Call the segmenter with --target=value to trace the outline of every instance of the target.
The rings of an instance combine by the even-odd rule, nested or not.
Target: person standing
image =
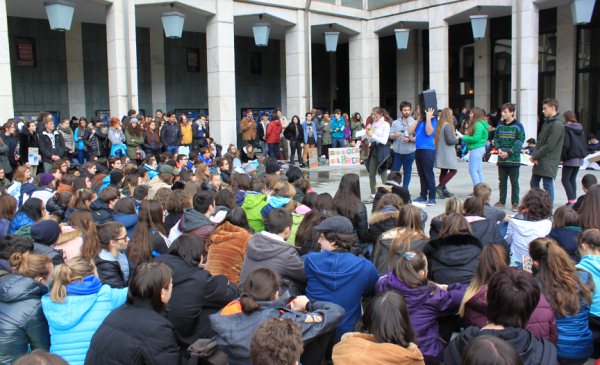
[[[488,134],[489,126],[484,112],[481,108],[475,107],[471,110],[470,115],[471,121],[466,135],[462,136],[462,141],[466,143],[467,150],[469,151],[469,172],[474,186],[484,181],[482,168],[483,156],[485,153],[485,146],[488,139]]]
[[[80,165],[83,165],[88,160],[85,143],[84,144],[85,133],[87,129],[87,119],[82,116],[79,120],[78,125],[74,132],[74,136],[75,148],[77,152],[76,158]]]
[[[390,126],[385,117],[387,113],[382,107],[377,107],[372,109],[372,117],[374,121],[371,126],[366,132],[367,138],[370,143],[370,150],[367,165],[367,169],[369,173],[369,179],[371,194],[371,198],[374,199],[376,190],[376,175],[379,174],[383,183],[387,182],[387,161],[389,158],[389,148],[387,144],[390,133]]]
[[[126,140],[127,149],[126,154],[129,159],[138,163],[145,158],[142,155],[141,150],[145,140],[144,131],[143,131],[137,118],[132,117],[127,125],[126,130],[124,133]]]
[[[204,115],[200,115],[192,125],[192,133],[193,137],[191,151],[198,151],[202,147],[207,147],[207,136],[208,138],[206,127],[206,119]],[[254,132],[255,130],[255,123],[254,125]]]
[[[242,133],[242,137],[243,145],[251,144],[254,147],[256,147],[257,130],[257,124],[253,117],[253,113],[250,109],[246,111],[246,115],[240,121],[240,130]]]
[[[420,120],[416,123],[408,126],[408,134],[415,134],[415,144],[416,148],[415,155],[415,159],[419,176],[421,189],[419,197],[413,201],[425,204],[431,206],[436,204],[435,197],[436,192],[435,185],[435,176],[433,171],[435,158],[435,149],[434,132],[437,126],[437,118],[434,117],[434,109],[430,108],[426,111],[425,120]]]
[[[2,136],[3,142],[7,145],[9,149],[8,154],[8,160],[12,171],[15,171],[17,167],[17,162],[15,157],[15,153],[19,142],[19,137],[16,132],[17,132],[17,125],[18,119],[10,118],[4,126],[4,133]],[[12,180],[12,172],[7,174],[5,170],[6,177]]]
[[[310,166],[309,157],[310,159],[310,149],[315,147],[317,144],[318,135],[317,134],[317,127],[316,123],[312,117],[312,115],[310,112],[306,114],[306,120],[302,124],[302,128],[304,137],[303,154],[303,162],[302,166],[305,167]]]
[[[518,211],[520,191],[519,184],[520,158],[522,146],[525,140],[524,128],[515,118],[515,105],[510,103],[505,103],[502,107],[502,120],[495,131],[493,143],[498,152],[498,158],[497,167],[498,171],[500,199],[494,206],[501,209],[504,208],[507,196],[507,180],[510,179],[511,187],[511,203],[513,213]]]
[[[167,121],[160,130],[160,138],[165,150],[171,154],[176,154],[182,138],[181,130],[177,122],[175,113],[171,112],[167,112]]]
[[[70,161],[75,151],[75,147],[74,130],[70,126],[70,119],[63,119],[59,125],[58,124],[57,130],[60,134],[64,142],[65,147],[67,156],[66,156]]]
[[[303,164],[302,157],[302,151],[304,139],[304,132],[298,116],[294,115],[291,122],[285,129],[284,134],[285,138],[289,141],[290,145],[290,153],[289,157],[290,165],[294,167],[294,154],[297,154],[299,164]]]
[[[90,128],[86,129],[84,136],[84,142],[86,146],[88,152],[88,156],[90,160],[92,160],[103,157],[106,157],[106,149],[108,134],[108,127],[97,117],[95,116],[91,118]]]
[[[272,120],[268,124],[266,132],[266,141],[268,145],[268,153],[269,157],[279,160],[280,144],[281,140],[282,128],[281,122],[277,116],[278,115],[273,115]]]
[[[550,98],[544,100],[543,107],[544,121],[540,132],[538,135],[538,141],[530,157],[530,161],[534,164],[530,184],[530,188],[539,187],[541,181],[543,181],[543,187],[549,194],[551,208],[554,201],[554,190],[553,181],[556,177],[561,155],[565,132],[563,124],[563,117],[558,112],[559,105],[557,100]]]
[[[394,141],[392,146],[394,153],[394,158],[392,171],[399,172],[402,168],[404,177],[402,183],[403,187],[408,189],[410,183],[413,163],[415,159],[415,152],[416,148],[415,143],[415,137],[410,135],[408,132],[408,127],[416,123],[416,122],[412,116],[412,105],[407,101],[403,101],[400,105],[401,116],[392,123],[390,134],[390,138]]]
[[[36,132],[36,121],[29,121],[25,123],[25,124],[20,134],[19,147],[19,153],[20,155],[19,162],[24,165],[30,168],[31,172],[33,176],[37,175],[37,171],[38,165],[31,165],[29,158],[29,149],[34,148],[38,149],[38,156],[39,154],[39,149],[38,136]]]
[[[585,138],[582,126],[578,121],[573,111],[566,111],[563,115],[566,123],[564,129],[565,133],[561,158],[563,162],[562,175],[561,181],[567,195],[569,205],[575,204],[577,197],[576,191],[577,189],[577,176],[579,169],[583,164],[583,159],[587,154],[587,142]]]
[[[313,107],[311,110],[312,120],[314,123],[316,127],[317,133],[316,145],[318,154],[317,154],[319,159],[320,158],[322,154],[322,139],[323,133],[322,116],[321,111]]]
[[[330,114],[327,110],[323,114],[323,119],[321,124],[323,128],[323,136],[321,145],[322,147],[322,152],[328,162],[329,158],[329,149],[332,145],[332,140],[331,121]]]
[[[180,146],[183,146],[188,148],[188,150],[191,150],[191,145],[193,140],[192,127],[191,123],[187,119],[186,115],[183,114],[179,116],[179,121],[181,133],[182,135],[181,142]],[[189,156],[189,151],[188,154]]]
[[[345,147],[344,131],[346,127],[345,119],[341,115],[341,109],[335,109],[334,114],[330,127],[332,134],[332,148],[341,148]]]
[[[451,108],[444,108],[440,114],[439,120],[437,124],[434,140],[436,150],[435,167],[441,169],[439,180],[439,184],[436,188],[436,194],[438,199],[444,199],[454,196],[447,190],[446,186],[451,179],[456,175],[458,168],[458,164],[455,152],[455,147],[459,142],[455,135],[455,130],[452,112]]]
[[[266,134],[268,126],[268,118],[269,116],[267,112],[263,112],[260,116],[260,121],[257,125],[257,139],[261,148],[261,150],[264,156],[267,156],[268,151],[267,148],[268,148],[266,138]]]
[[[50,172],[53,162],[62,158],[66,153],[64,141],[60,133],[54,130],[54,120],[50,118],[45,120],[45,124],[44,129],[39,136],[39,149],[44,167],[44,172]]]

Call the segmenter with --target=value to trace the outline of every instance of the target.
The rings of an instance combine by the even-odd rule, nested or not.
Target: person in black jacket
[[[105,223],[113,220],[113,212],[112,210],[115,204],[120,197],[120,192],[116,187],[108,186],[101,191],[97,199],[93,201],[90,207],[92,211],[93,220],[97,223]]]
[[[37,349],[49,350],[50,344],[50,338],[48,324],[42,310],[41,297],[48,292],[47,282],[52,271],[52,264],[50,259],[43,255],[16,252],[11,255],[9,262],[15,268],[14,272],[0,278],[0,364],[10,364],[29,351]]]
[[[427,256],[428,262],[428,275],[431,280],[439,284],[451,284],[456,283],[469,284],[478,266],[481,253],[483,246],[479,240],[472,235],[471,228],[468,222],[462,215],[454,213],[450,213],[445,219],[438,239],[431,240],[423,247],[423,253]]]
[[[53,162],[59,160],[66,154],[66,150],[63,138],[59,132],[54,130],[55,128],[53,119],[46,119],[45,121],[44,130],[39,135],[39,141],[38,139],[40,153],[44,167],[44,172],[50,172]]]
[[[569,205],[573,205],[576,201],[577,197],[577,176],[579,169],[583,164],[583,158],[588,155],[586,140],[584,134],[582,125],[577,120],[574,112],[570,111],[565,111],[564,116],[566,122],[564,130],[565,130],[561,159],[563,163],[562,174],[561,181],[566,193]]]
[[[203,147],[205,147],[209,144],[207,142],[208,132],[207,134],[206,118],[203,114],[192,124],[192,151],[196,151]]]
[[[136,269],[131,280],[126,304],[112,312],[98,329],[92,338],[85,362],[86,365],[104,364],[153,364],[168,365],[180,363],[180,354],[175,332],[171,323],[163,314],[171,298],[173,287],[171,270],[165,263],[143,263]]]
[[[360,188],[359,175],[352,173],[344,175],[340,181],[338,189],[334,197],[335,208],[339,215],[344,216],[352,221],[353,225],[355,228],[360,244],[364,248],[368,243],[373,243],[368,233],[368,224],[367,213],[365,204],[361,201],[360,194]]]
[[[108,128],[99,118],[95,116],[91,118],[90,128],[85,129],[84,138],[84,143],[86,147],[88,153],[91,159],[97,158],[106,157],[107,153],[107,148]]]
[[[163,146],[166,152],[173,154],[177,153],[177,150],[180,144],[181,144],[182,134],[179,124],[177,122],[175,113],[169,112],[167,115],[167,122],[163,126],[160,131],[160,139]]]
[[[485,218],[483,201],[477,197],[473,196],[466,199],[463,204],[464,215],[471,226],[473,236],[477,238],[484,246],[488,244],[500,244],[509,250],[509,245],[502,236],[499,231],[498,226],[496,223]]]
[[[183,234],[172,243],[169,254],[158,256],[155,261],[164,263],[171,268],[173,275],[173,292],[169,306],[167,317],[172,323],[176,333],[178,342],[181,348],[185,349],[199,338],[212,338],[215,334],[211,327],[208,316],[217,312],[228,303],[238,297],[238,290],[236,285],[232,283],[223,275],[212,276],[209,272],[199,267],[204,253],[204,243],[191,235]]]
[[[30,166],[32,170],[32,174],[34,177],[37,173],[37,165],[31,167],[29,163],[28,153],[30,148],[39,148],[38,135],[36,132],[36,121],[28,121],[24,126],[21,131],[19,138],[19,161],[22,165]]]
[[[304,134],[303,129],[298,116],[294,115],[291,121],[285,129],[283,133],[285,138],[289,140],[290,144],[290,163],[293,167],[294,163],[294,153],[298,154],[297,155],[299,164],[303,164],[302,156],[302,152],[304,139]]]

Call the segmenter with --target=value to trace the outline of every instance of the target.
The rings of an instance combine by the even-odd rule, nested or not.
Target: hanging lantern
[[[486,32],[487,22],[488,16],[486,15],[472,15],[474,16],[470,16],[471,26],[472,26],[473,38],[476,39],[480,39],[485,38]]]
[[[256,47],[264,47],[268,46],[269,37],[270,31],[270,23],[255,23],[252,28]]]
[[[573,0],[571,4],[571,12],[573,23],[577,25],[590,23],[592,17],[595,4],[595,0]]]
[[[161,17],[163,25],[164,32],[166,37],[173,39],[177,38],[181,38],[184,24],[185,16],[184,14],[176,11],[162,13]]]
[[[399,50],[403,50],[408,48],[408,43],[410,31],[410,29],[394,29],[396,41],[397,49]]]
[[[332,53],[336,52],[338,40],[339,38],[339,32],[324,32],[325,44],[326,52],[328,52]]]
[[[63,0],[53,0],[45,2],[44,3],[51,30],[66,31],[70,30],[71,25],[74,13],[74,4]]]

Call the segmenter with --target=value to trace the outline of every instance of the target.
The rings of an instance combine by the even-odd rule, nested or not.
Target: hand
[[[30,168],[31,166],[29,162],[26,162],[25,165],[27,168]]]
[[[436,282],[436,286],[442,290],[447,291],[448,289],[448,285],[444,284],[437,284]]]
[[[433,117],[435,110],[432,108],[428,108],[426,112],[426,115],[427,119],[431,120]]]
[[[504,159],[508,158],[508,153],[504,151],[499,151],[498,154],[499,157]]]
[[[290,306],[293,311],[306,312],[306,306],[309,301],[307,297],[302,295],[295,298],[290,304]]]
[[[410,138],[408,137],[404,137],[404,141],[405,143],[409,143],[410,142]]]
[[[60,159],[60,157],[55,155],[53,155],[52,157],[51,155],[51,160],[55,161]]]

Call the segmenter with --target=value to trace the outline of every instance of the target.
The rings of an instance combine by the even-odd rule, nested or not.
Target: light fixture
[[[324,32],[324,35],[326,52],[335,53],[337,48],[337,45],[339,37],[340,32],[331,31],[332,27],[332,24],[329,25],[330,31],[328,32]]]
[[[474,39],[480,39],[485,38],[486,32],[487,22],[488,16],[479,14],[480,15],[474,15],[470,16],[471,25]],[[479,12],[482,7],[478,6],[477,8]]]
[[[255,42],[256,47],[264,47],[268,46],[269,37],[270,31],[270,23],[260,22],[255,24],[254,24],[252,28]],[[263,14],[259,15],[259,19],[262,20],[262,15]]]
[[[70,30],[74,12],[74,4],[63,0],[52,0],[45,2],[44,3],[51,30],[66,31]]]
[[[173,11],[162,13],[161,16],[165,37],[173,39],[177,38],[181,38],[184,24],[185,16],[184,14],[173,10],[174,6],[171,2],[171,10]]]
[[[590,23],[592,17],[595,4],[595,0],[573,0],[571,3],[571,12],[573,23],[577,25]]]
[[[395,34],[397,49],[399,50],[403,50],[408,48],[408,43],[410,31],[410,29],[405,29],[403,25],[403,23],[400,24],[400,29],[396,29],[394,30]]]

